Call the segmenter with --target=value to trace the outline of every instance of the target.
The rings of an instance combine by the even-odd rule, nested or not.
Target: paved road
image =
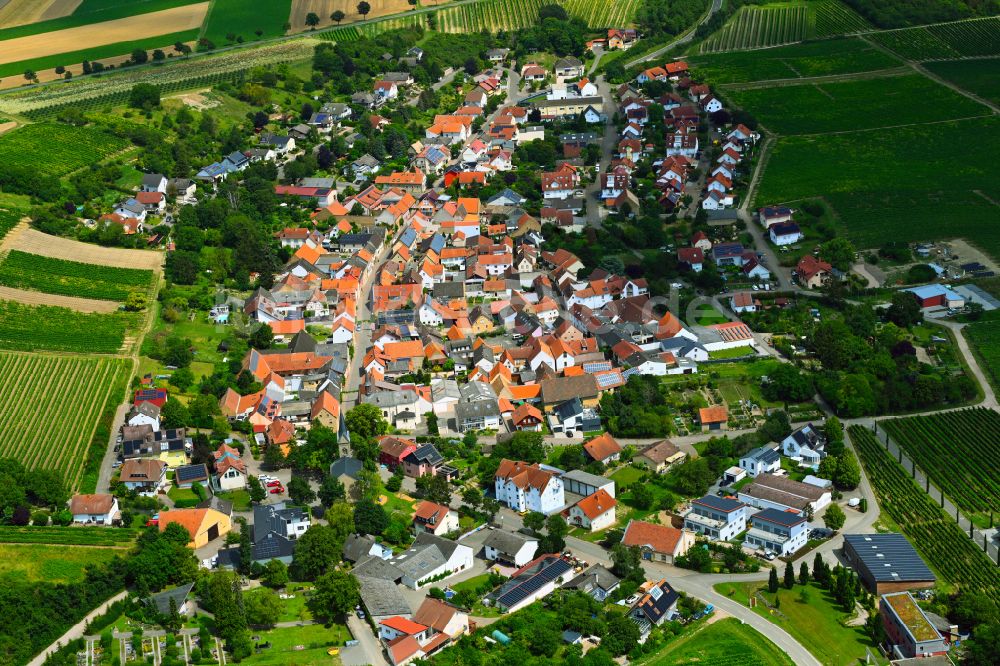
[[[697,25],[682,36],[657,50],[628,62],[624,64],[627,69],[644,62],[658,58],[669,50],[677,46],[683,45],[691,42],[694,38]],[[722,8],[722,0],[713,0],[712,4],[708,12],[698,25],[705,23],[717,11]]]
[[[114,463],[117,459],[117,455],[115,451],[115,447],[117,443],[117,437],[128,413],[130,405],[124,402],[118,406],[115,414],[109,436],[109,441],[99,471],[98,481],[96,487],[96,492],[101,493],[106,493],[110,491],[110,482],[115,472]]]
[[[367,623],[359,619],[352,613],[347,619],[347,625],[354,639],[359,641],[359,645],[342,648],[339,657],[344,666],[362,666],[366,664],[373,666],[388,666],[388,662],[384,658],[381,646]]]
[[[587,224],[592,227],[599,229],[602,225],[602,220],[606,212],[599,198],[602,187],[602,176],[609,168],[618,144],[618,137],[613,119],[616,104],[611,91],[611,87],[602,74],[594,81],[603,99],[604,111],[607,117],[601,144],[601,154],[594,180],[585,189],[585,197]]]

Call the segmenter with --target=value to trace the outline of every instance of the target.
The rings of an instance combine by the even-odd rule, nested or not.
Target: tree
[[[257,476],[248,476],[249,493],[251,502],[258,503],[264,500],[267,496],[267,492]]]
[[[339,25],[346,17],[346,14],[341,10],[336,10],[330,14],[330,19],[335,22]]]
[[[631,489],[632,501],[636,507],[642,510],[647,510],[651,508],[655,499],[653,492],[646,484],[636,484]]]
[[[356,532],[363,534],[368,534],[376,536],[381,535],[388,524],[388,517],[384,508],[380,505],[369,499],[362,499],[356,503],[354,511],[354,523]]]
[[[168,400],[163,406],[160,412],[162,427],[169,429],[185,427],[190,419],[189,412],[186,406],[175,398],[174,400]]]
[[[190,368],[180,368],[171,375],[170,383],[182,392],[186,392],[194,382],[195,378]]]
[[[314,616],[327,620],[335,620],[351,612],[360,601],[360,586],[357,578],[344,571],[332,571],[321,576],[317,580],[312,594],[306,604]]]
[[[612,572],[617,576],[623,579],[629,579],[636,575],[642,576],[642,565],[641,552],[639,548],[635,546],[627,546],[619,541],[612,546],[611,551],[611,558],[613,563]]]
[[[799,583],[802,585],[808,585],[810,578],[810,574],[809,569],[807,563],[803,561],[800,566],[799,575]]]
[[[536,511],[531,511],[524,516],[523,521],[523,525],[537,534],[540,533],[545,523],[545,515]]]
[[[30,82],[38,82],[38,78],[37,73],[33,70],[29,69],[24,71],[23,75],[26,80]]]
[[[425,474],[417,478],[416,483],[416,488],[429,500],[436,503],[446,505],[450,504],[451,494],[449,484],[446,478],[442,475]]]
[[[364,403],[356,406],[347,412],[345,416],[345,424],[351,434],[352,442],[355,437],[370,439],[383,435],[388,431],[388,424],[378,407],[372,404]]]
[[[824,523],[827,528],[836,531],[842,528],[846,519],[845,513],[839,505],[834,503],[827,508],[823,516]]]
[[[920,305],[912,293],[904,291],[894,292],[892,297],[890,306],[886,311],[886,319],[891,322],[902,328],[909,328],[919,323],[924,319]]]
[[[307,481],[301,477],[295,476],[290,481],[288,485],[288,493],[291,500],[296,504],[304,506],[308,505],[316,498],[316,494],[312,489]]]
[[[357,11],[364,19],[371,10],[370,4],[366,1],[363,0],[357,4]]]
[[[143,311],[147,305],[147,299],[144,293],[137,291],[131,291],[126,297],[124,304],[124,310],[131,312],[136,312]]]
[[[549,516],[546,520],[546,534],[556,543],[560,544],[558,548],[553,549],[553,551],[561,551],[565,544],[564,539],[570,529],[566,521],[559,513]]]
[[[856,251],[852,243],[845,238],[841,237],[836,237],[820,245],[819,252],[819,257],[832,265],[833,267],[843,271],[849,270],[854,261]]]
[[[160,105],[160,91],[159,87],[148,83],[137,83],[131,88],[129,99],[129,106],[144,110],[150,110]]]
[[[769,592],[773,594],[777,592],[779,588],[779,580],[778,575],[776,569],[772,566],[770,571],[768,583],[768,588]]]
[[[277,622],[284,608],[284,605],[277,593],[272,590],[263,587],[259,587],[248,591],[244,596],[245,613],[249,625],[260,627],[273,627]]]
[[[341,551],[345,537],[340,537],[335,529],[328,525],[313,524],[297,541],[292,565],[298,578],[306,580],[314,580],[341,560]]]
[[[837,458],[836,474],[833,479],[834,485],[841,490],[853,490],[859,485],[861,472],[858,462],[853,452],[845,449]]]
[[[288,583],[289,579],[288,568],[281,560],[273,559],[267,562],[264,566],[264,571],[261,578],[263,583],[267,586],[275,589],[284,587]]]
[[[828,573],[827,566],[820,553],[818,551],[815,555],[812,571],[812,577],[818,582],[825,587],[826,582],[828,578]]]
[[[345,499],[346,495],[346,491],[344,485],[335,477],[327,475],[324,479],[317,494],[323,506],[328,507],[341,500]]]
[[[155,49],[153,52],[153,60],[157,62],[162,61],[166,59],[166,55],[162,49]]]
[[[319,15],[314,12],[309,12],[305,18],[305,24],[313,29],[320,23],[320,19]]]
[[[161,626],[168,632],[176,632],[180,630],[183,624],[183,620],[179,613],[177,603],[175,598],[171,597],[168,603],[168,613],[162,617]]]
[[[272,444],[267,446],[264,453],[263,464],[266,469],[270,471],[275,471],[280,469],[285,466],[286,460],[284,453],[279,445]]]

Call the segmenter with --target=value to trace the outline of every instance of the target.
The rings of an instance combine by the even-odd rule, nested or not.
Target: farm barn
[[[913,294],[922,308],[942,307],[953,308],[960,308],[964,307],[965,303],[964,299],[957,293],[941,285],[934,284],[910,288],[905,290]]]

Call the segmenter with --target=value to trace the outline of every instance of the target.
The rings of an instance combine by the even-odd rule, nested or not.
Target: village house
[[[626,528],[621,542],[627,546],[634,546],[639,548],[643,559],[647,560],[673,564],[678,556],[684,555],[695,544],[695,537],[693,532],[689,530],[683,530],[664,525],[660,525],[631,519]]]
[[[451,532],[457,532],[459,528],[458,513],[448,507],[428,501],[423,501],[417,507],[413,519],[414,532],[427,532],[436,536],[443,536]]]
[[[504,459],[495,473],[495,493],[498,501],[516,511],[535,511],[548,515],[562,508],[565,503],[563,482],[554,469],[541,467],[540,465]]]

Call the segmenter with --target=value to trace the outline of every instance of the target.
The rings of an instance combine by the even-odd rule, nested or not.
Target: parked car
[[[285,492],[284,488],[280,486],[276,487],[271,487],[270,490],[270,494],[281,494]]]
[[[275,479],[276,480],[267,481],[266,486],[270,488],[279,487],[283,486],[279,480]]]

